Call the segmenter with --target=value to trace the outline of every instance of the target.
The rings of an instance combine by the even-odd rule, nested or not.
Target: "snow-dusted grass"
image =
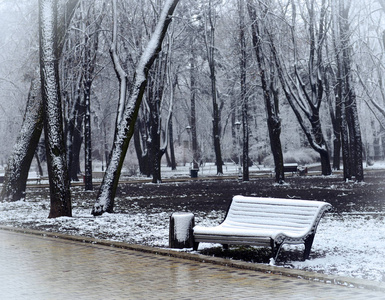
[[[297,261],[291,263],[295,268],[315,271],[330,274],[367,279],[377,281],[385,281],[385,261],[383,258],[385,254],[385,223],[384,214],[347,214],[337,215],[331,214],[325,216],[318,228],[312,250],[322,254],[320,258],[309,259],[303,262]]]

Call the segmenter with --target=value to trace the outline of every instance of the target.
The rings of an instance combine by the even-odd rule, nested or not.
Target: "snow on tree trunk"
[[[50,194],[51,204],[49,218],[54,218],[62,216],[71,216],[72,214],[70,193],[66,159],[65,146],[63,132],[63,122],[62,117],[60,89],[59,84],[57,48],[57,0],[39,0],[39,7],[40,60],[41,84],[42,91],[44,118],[44,126],[46,147],[48,171],[50,187]]]
[[[179,0],[167,0],[160,15],[159,20],[147,46],[141,56],[138,65],[136,69],[132,86],[125,110],[121,121],[117,126],[117,133],[114,139],[113,146],[110,155],[110,161],[105,173],[101,186],[98,193],[97,200],[92,210],[92,215],[100,215],[106,212],[112,212],[114,205],[114,199],[123,163],[128,147],[130,141],[135,129],[135,123],[138,113],[139,108],[147,82],[148,73],[153,63],[161,49],[162,42],[166,33],[168,27],[172,19],[172,15]]]
[[[34,154],[40,138],[43,126],[43,108],[41,94],[41,84],[40,79],[37,75],[32,81],[27,103],[26,109],[20,133],[14,146],[12,154],[8,162],[8,166],[5,174],[5,178],[1,195],[2,200],[16,201],[24,198],[25,194],[27,177]]]
[[[92,151],[91,128],[91,89],[94,75],[95,71],[96,59],[98,50],[99,42],[99,35],[96,33],[90,36],[87,34],[84,35],[84,41],[85,47],[83,55],[83,74],[84,83],[83,81],[84,91],[85,112],[84,117],[84,146],[85,172],[84,176],[85,190],[89,191],[93,190],[92,175]],[[90,25],[90,20],[87,15],[87,19],[85,23],[85,31]],[[95,26],[98,28],[99,24]]]
[[[126,99],[126,94],[128,87],[128,75],[124,70],[120,62],[119,57],[117,53],[117,33],[118,35],[117,28],[118,21],[117,10],[117,0],[112,0],[113,16],[113,22],[112,41],[110,49],[110,54],[113,64],[115,72],[119,82],[119,97],[116,118],[116,124],[118,125],[123,117]],[[117,133],[117,126],[116,125],[115,131],[115,136]]]
[[[85,191],[89,191],[93,190],[92,175],[92,155],[91,132],[91,106],[90,102],[91,90],[92,81],[89,80],[85,82],[85,89],[84,93],[85,103],[84,128],[84,140],[85,162],[85,176],[84,174]]]
[[[8,167],[5,174],[5,182],[1,194],[2,198],[15,201],[24,197],[28,173],[32,160],[40,138],[43,126],[43,105],[41,93],[41,84],[39,71],[36,75],[32,82],[21,129],[8,164]],[[60,55],[63,47],[66,32],[74,12],[80,0],[70,0],[66,3],[64,11],[59,17],[58,32],[57,36],[58,40],[57,55]]]

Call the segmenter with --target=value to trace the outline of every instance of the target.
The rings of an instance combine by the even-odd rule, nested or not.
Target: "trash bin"
[[[198,176],[198,171],[200,170],[196,169],[192,169],[191,168],[190,173],[191,178],[197,178]]]
[[[195,224],[194,215],[193,213],[185,212],[174,212],[170,217],[169,240],[169,248],[177,248],[181,249],[186,248],[193,248],[194,243],[193,232],[193,228]]]

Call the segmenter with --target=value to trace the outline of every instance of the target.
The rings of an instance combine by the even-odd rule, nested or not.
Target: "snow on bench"
[[[291,172],[293,174],[298,172],[298,164],[296,163],[287,163],[283,165],[284,172]]]
[[[275,261],[283,244],[299,244],[304,243],[305,247],[304,255],[304,259],[308,259],[318,224],[325,211],[331,209],[331,205],[325,202],[317,201],[254,197],[234,196],[231,204],[227,212],[225,219],[220,225],[212,227],[195,226],[193,229],[194,243],[194,249],[196,251],[200,242],[218,243],[222,244],[227,248],[229,244],[267,246],[272,246],[273,260]]]

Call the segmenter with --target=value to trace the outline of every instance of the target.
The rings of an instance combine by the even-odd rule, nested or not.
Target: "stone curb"
[[[252,263],[202,255],[197,253],[191,253],[180,251],[176,249],[158,248],[142,245],[98,239],[87,237],[67,235],[60,233],[40,231],[24,228],[20,228],[5,226],[0,226],[0,230],[29,234],[52,238],[58,238],[78,242],[87,243],[130,250],[178,258],[204,263],[208,263],[235,268],[251,270],[259,272],[284,276],[329,284],[334,284],[354,288],[366,289],[385,292],[385,283],[339,276],[328,275],[320,273],[306,271],[273,266],[262,264]]]

